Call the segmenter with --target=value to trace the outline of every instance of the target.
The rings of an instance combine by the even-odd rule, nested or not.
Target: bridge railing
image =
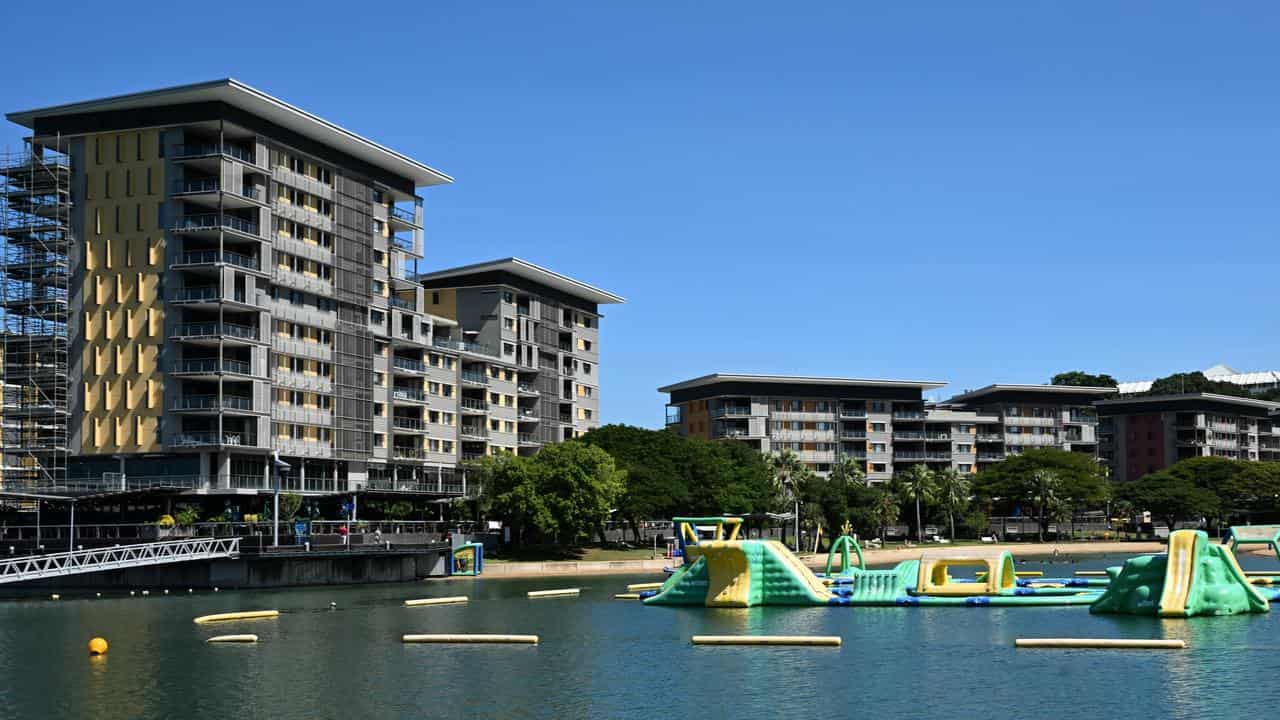
[[[240,538],[199,538],[187,540],[126,545],[29,556],[0,560],[0,583],[19,582],[27,580],[192,560],[235,556],[239,554]]]

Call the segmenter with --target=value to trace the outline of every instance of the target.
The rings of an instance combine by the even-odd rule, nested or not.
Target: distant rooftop
[[[451,177],[417,161],[232,78],[183,85],[29,110],[8,113],[6,117],[13,122],[34,130],[38,118],[133,110],[194,103],[222,102],[245,111],[348,154],[400,177],[411,179],[417,187],[451,183]]]
[[[1267,386],[1280,385],[1280,371],[1273,371],[1241,372],[1223,364],[1218,364],[1201,371],[1206,378],[1213,381],[1229,383],[1244,386]],[[1143,380],[1119,383],[1119,392],[1123,395],[1128,395],[1144,393],[1150,391],[1154,380]]]
[[[494,273],[506,273],[538,283],[597,304],[620,304],[626,302],[625,298],[516,257],[501,259],[437,271],[417,276],[417,280],[429,288],[447,288],[465,284],[464,279]]]
[[[1023,384],[993,384],[974,390],[970,390],[946,400],[946,404],[959,404],[968,403],[1001,394],[1012,393],[1039,393],[1059,395],[1078,395],[1101,396],[1115,393],[1117,389],[1110,387],[1057,385]]]
[[[1280,409],[1280,402],[1211,393],[1182,393],[1136,397],[1125,397],[1098,401],[1094,403],[1100,410],[1114,410],[1125,407],[1134,406],[1148,407],[1158,405],[1189,405],[1199,403],[1212,403],[1232,405],[1256,409],[1274,413]]]
[[[922,390],[941,388],[946,382],[932,381],[847,378],[812,376],[793,376],[729,373],[714,373],[658,388],[658,392],[668,393],[721,383],[736,382],[744,382],[786,385],[813,385],[863,387],[915,388]]]

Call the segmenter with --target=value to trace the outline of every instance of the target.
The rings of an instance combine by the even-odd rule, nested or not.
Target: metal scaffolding
[[[3,400],[0,409],[3,460],[0,489],[54,490],[65,484],[68,460],[68,354],[69,248],[71,241],[71,162],[59,137],[53,146],[29,141],[25,151],[0,155],[0,378]]]

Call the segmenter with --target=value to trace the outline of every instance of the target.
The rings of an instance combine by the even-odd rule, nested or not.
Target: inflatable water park
[[[731,516],[674,518],[681,563],[659,587],[638,594],[645,605],[744,608],[760,606],[999,606],[1088,606],[1091,612],[1178,617],[1269,612],[1269,603],[1280,601],[1280,571],[1250,576],[1241,569],[1234,556],[1234,543],[1280,541],[1280,527],[1264,526],[1237,529],[1228,539],[1233,547],[1214,544],[1202,530],[1177,530],[1170,535],[1168,554],[1138,556],[1095,577],[1044,578],[1037,572],[1018,573],[1010,551],[977,547],[924,549],[919,558],[907,559],[888,569],[868,569],[859,543],[846,531],[831,544],[824,573],[814,572],[779,540],[739,538],[743,519]]]

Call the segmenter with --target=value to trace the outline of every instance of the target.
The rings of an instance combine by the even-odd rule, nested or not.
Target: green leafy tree
[[[1052,385],[1080,386],[1093,387],[1118,387],[1118,382],[1108,374],[1091,374],[1080,371],[1071,371],[1055,374],[1051,380]]]
[[[926,505],[934,501],[937,488],[933,471],[923,464],[919,463],[912,465],[905,471],[896,475],[894,479],[894,485],[897,493],[905,502],[914,502],[915,508],[917,538],[919,542],[923,542],[923,526],[921,512],[921,506]]]
[[[569,441],[544,447],[532,459],[532,474],[543,503],[553,519],[557,533],[573,541],[588,536],[594,531],[604,538],[604,524],[614,510],[625,489],[625,472],[617,468],[612,456],[601,448],[575,441]]]
[[[1011,456],[986,468],[973,479],[973,492],[981,504],[1008,514],[1028,502],[1035,508],[1040,522],[1039,532],[1042,539],[1048,521],[1044,511],[1050,507],[1050,502],[1038,503],[1037,498],[1051,498],[1073,512],[1079,508],[1101,507],[1110,496],[1111,485],[1104,468],[1089,455],[1052,448],[1037,448]],[[1051,471],[1054,481],[1052,488],[1038,486],[1044,478],[1037,471]]]
[[[812,473],[796,454],[789,449],[770,454],[767,458],[767,463],[774,481],[774,487],[781,497],[791,504],[794,512],[796,501],[803,501],[804,488],[808,484]],[[795,538],[796,547],[799,548],[799,537]]]
[[[689,442],[673,432],[651,430],[627,425],[607,425],[587,432],[580,440],[584,443],[602,448],[612,456],[617,466],[627,473],[626,488],[618,502],[618,516],[628,522],[637,541],[640,537],[639,524],[641,520],[669,518],[688,512],[691,498],[687,464],[691,458]]]
[[[1150,512],[1165,521],[1170,529],[1174,528],[1177,522],[1202,517],[1213,517],[1221,510],[1220,500],[1215,493],[1197,485],[1186,477],[1171,473],[1166,470],[1148,474],[1138,480],[1123,484],[1118,491],[1120,496],[1131,502],[1137,507]]]
[[[514,545],[521,545],[531,534],[548,535],[557,531],[557,522],[547,503],[530,459],[524,457],[505,455],[486,457],[469,465],[468,472],[472,481],[481,483],[485,496],[489,499],[490,512],[511,529],[511,537]]]
[[[971,497],[971,483],[969,479],[955,469],[948,467],[936,473],[937,496],[940,503],[947,514],[950,531],[950,537],[953,541],[956,536],[955,515],[963,514],[969,505]]]
[[[1051,513],[1060,511],[1063,502],[1059,495],[1059,489],[1062,483],[1057,473],[1053,469],[1041,468],[1032,472],[1031,483],[1027,497],[1035,509],[1037,520],[1038,540],[1043,542],[1044,534],[1048,524]]]
[[[1241,385],[1220,381],[1211,380],[1198,371],[1184,373],[1176,373],[1153,381],[1152,386],[1144,395],[1163,395],[1187,393],[1210,393],[1241,397],[1252,397],[1250,391]]]

